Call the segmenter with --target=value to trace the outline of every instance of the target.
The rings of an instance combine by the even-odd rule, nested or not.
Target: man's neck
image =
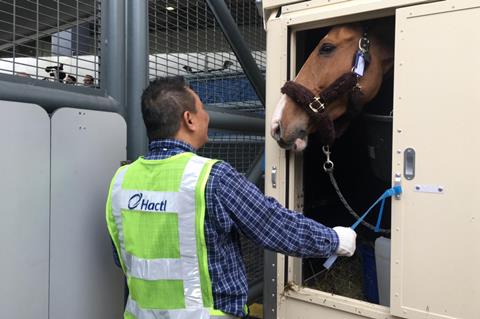
[[[196,150],[199,148],[197,144],[193,138],[189,135],[182,132],[179,132],[173,137],[177,140],[181,141],[190,145]]]

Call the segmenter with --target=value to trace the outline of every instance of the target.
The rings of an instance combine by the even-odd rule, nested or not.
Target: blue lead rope
[[[354,230],[366,217],[377,204],[381,202],[379,213],[375,229],[375,232],[379,232],[381,222],[382,218],[385,201],[386,198],[398,195],[402,193],[402,189],[401,186],[395,186],[386,190],[367,210],[350,228]],[[334,254],[329,257],[324,263],[323,266],[328,269],[332,266],[338,256]]]
[[[401,194],[402,191],[401,186],[395,186],[385,191],[367,210],[351,227],[354,231],[358,225],[362,222],[375,206],[381,201],[381,205],[380,207],[379,214],[377,222],[375,229],[375,232],[378,232],[380,227],[380,223],[382,218],[384,206],[385,199],[389,197]]]

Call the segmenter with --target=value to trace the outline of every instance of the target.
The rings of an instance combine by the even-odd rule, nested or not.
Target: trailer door
[[[480,47],[480,3],[476,0],[455,0],[402,8],[397,10],[395,69],[394,129],[393,133],[394,173],[401,174],[403,193],[401,200],[393,201],[392,220],[392,264],[391,311],[393,315],[408,318],[478,318],[480,313],[480,247],[478,237],[480,233],[480,174],[478,168],[480,157],[479,121],[480,117]]]

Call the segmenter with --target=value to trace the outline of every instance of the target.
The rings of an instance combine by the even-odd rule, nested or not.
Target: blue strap
[[[402,192],[401,186],[395,186],[385,191],[375,202],[350,228],[355,229],[364,219],[373,208],[381,201],[381,206],[379,211],[379,215],[375,229],[375,232],[378,232],[379,230],[382,217],[385,199],[392,196],[401,194]],[[333,254],[324,262],[323,266],[329,270],[339,255]]]
[[[381,207],[380,205],[379,213],[376,225],[374,230],[376,233],[379,232],[380,228],[380,226],[382,218],[383,212],[385,201],[385,199],[384,198],[381,202]]]
[[[386,198],[397,195],[401,194],[402,192],[401,186],[395,186],[391,188],[386,190],[368,209],[350,228],[355,229],[365,218],[376,205],[380,202],[382,202],[379,213],[379,215],[375,229],[375,233],[379,231],[381,219],[383,214],[384,202]]]

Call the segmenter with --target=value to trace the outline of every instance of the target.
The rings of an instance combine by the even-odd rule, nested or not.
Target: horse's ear
[[[370,21],[373,35],[380,44],[381,55],[381,63],[384,76],[393,68],[394,62],[394,48],[395,18],[393,17],[386,17]]]

